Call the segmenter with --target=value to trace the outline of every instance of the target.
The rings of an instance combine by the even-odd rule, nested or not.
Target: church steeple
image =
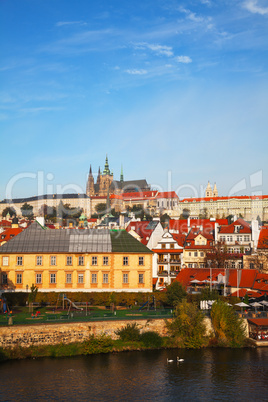
[[[205,193],[205,197],[212,197],[212,190],[209,180],[208,183]]]
[[[86,193],[88,196],[92,196],[95,195],[94,184],[94,178],[92,172],[92,168],[90,164],[90,168],[88,177]]]
[[[110,175],[111,173],[109,167],[108,158],[107,154],[106,156],[105,167],[103,173],[105,175]]]
[[[120,181],[121,183],[124,182],[123,173],[123,167],[121,164],[121,170]]]
[[[213,197],[218,197],[218,192],[216,184],[216,181],[214,184],[213,193]]]

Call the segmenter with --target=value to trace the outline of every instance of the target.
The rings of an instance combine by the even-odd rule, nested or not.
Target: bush
[[[245,330],[243,322],[236,314],[232,307],[228,306],[228,304],[222,301],[218,301],[213,304],[211,310],[211,315],[212,323],[219,345],[223,346],[234,347],[242,347],[244,344],[246,336],[245,335]]]
[[[84,349],[84,354],[106,353],[110,352],[112,350],[113,346],[113,341],[111,337],[106,335],[107,334],[103,334],[97,337],[93,336],[92,334],[87,342],[85,342]]]
[[[204,323],[204,315],[198,308],[194,303],[188,303],[185,299],[177,305],[175,312],[175,318],[170,322],[166,322],[167,327],[172,337],[177,338],[177,342],[179,346],[190,348],[199,348],[205,345],[206,341],[205,333],[206,329]]]
[[[147,347],[154,347],[159,348],[162,346],[163,342],[162,338],[157,332],[153,331],[148,331],[141,334],[140,337],[141,342]]]
[[[140,338],[140,331],[136,323],[129,324],[129,322],[126,326],[121,329],[116,330],[115,333],[115,334],[119,336],[122,341],[138,341]]]

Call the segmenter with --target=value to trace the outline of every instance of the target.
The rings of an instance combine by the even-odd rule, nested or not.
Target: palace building
[[[124,230],[72,229],[48,229],[43,227],[36,221],[26,229],[0,247],[0,268],[1,280],[0,289],[7,291],[26,291],[33,284],[38,287],[38,291],[82,291],[86,292],[99,291],[116,291],[147,292],[152,291],[152,251]]]

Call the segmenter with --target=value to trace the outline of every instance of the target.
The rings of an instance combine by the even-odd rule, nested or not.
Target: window
[[[166,248],[166,244],[161,244],[161,248],[164,249]]]
[[[163,266],[159,266],[159,271],[160,273],[163,272],[164,268]]]
[[[188,256],[191,256],[191,252],[187,253],[190,255]]]
[[[83,266],[84,264],[84,256],[79,256],[78,260],[78,264],[79,266]]]
[[[142,265],[144,265],[144,257],[139,257],[139,263],[140,267]]]
[[[36,265],[40,266],[41,264],[42,266],[42,256],[37,256],[36,259]]]
[[[52,266],[56,266],[56,256],[51,256],[50,259],[50,265]]]
[[[109,280],[108,275],[108,273],[103,273],[103,282],[104,284],[108,284],[109,283],[108,278]]]
[[[204,256],[204,252],[200,252],[200,256],[203,257]]]
[[[198,252],[194,252],[194,257],[197,257],[198,256]]]
[[[92,256],[92,265],[97,265],[97,256]]]
[[[104,256],[103,259],[103,265],[108,265],[108,256]]]
[[[16,283],[18,284],[22,284],[22,274],[21,273],[17,273],[16,276]]]
[[[243,264],[242,261],[239,261],[238,264],[238,268],[241,269],[243,268]]]
[[[41,273],[37,273],[36,276],[36,284],[41,284],[42,282],[42,274]]]
[[[233,260],[231,263],[231,268],[234,269],[235,269],[235,262]]]
[[[123,273],[123,282],[124,284],[128,284],[128,273]]]
[[[5,256],[6,257],[2,257],[2,265],[4,266],[8,266],[9,264],[9,257]]]
[[[71,273],[67,273],[66,276],[66,283],[72,283],[72,274]]]
[[[79,284],[84,283],[84,274],[83,273],[79,273],[78,276],[78,283],[81,283]]]
[[[188,268],[192,268],[194,266],[192,265],[194,264],[190,263],[188,264]]]
[[[143,284],[144,282],[144,275],[145,274],[141,273],[139,275],[139,284]]]
[[[247,242],[245,241],[250,241],[250,236],[246,235],[248,236],[244,236],[244,241]]]
[[[2,284],[4,285],[8,284],[8,277],[7,273],[4,273],[3,271],[2,276]]]
[[[123,257],[123,265],[128,265],[128,257]]]
[[[254,263],[250,263],[250,269],[254,269]]]
[[[72,256],[67,256],[66,261],[66,265],[68,265],[68,266],[72,265]]]
[[[55,273],[51,273],[50,276],[50,282],[51,284],[55,284],[56,282],[56,274]]]
[[[174,249],[174,243],[173,243],[171,244],[170,245],[170,249]]]
[[[97,274],[96,273],[92,273],[91,278],[91,282],[93,283],[97,283]]]
[[[17,259],[17,264],[18,266],[22,266],[23,264],[23,257],[22,256],[18,256]]]

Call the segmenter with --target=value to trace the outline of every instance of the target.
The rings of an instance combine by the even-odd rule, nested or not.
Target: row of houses
[[[151,221],[131,220],[125,230],[109,229],[103,225],[102,229],[91,229],[82,227],[61,229],[49,228],[35,222],[25,229],[17,227],[9,228],[0,233],[0,256],[1,282],[4,287],[16,290],[24,290],[33,283],[42,290],[56,289],[62,291],[67,288],[71,290],[100,291],[104,289],[118,291],[124,289],[131,291],[150,291],[153,287],[161,289],[170,284],[186,269],[201,270],[205,268],[227,270],[255,269],[263,272],[268,270],[268,227],[259,227],[256,221],[249,223],[240,218],[229,225],[227,219],[189,219],[171,220],[165,229],[158,218]]]

